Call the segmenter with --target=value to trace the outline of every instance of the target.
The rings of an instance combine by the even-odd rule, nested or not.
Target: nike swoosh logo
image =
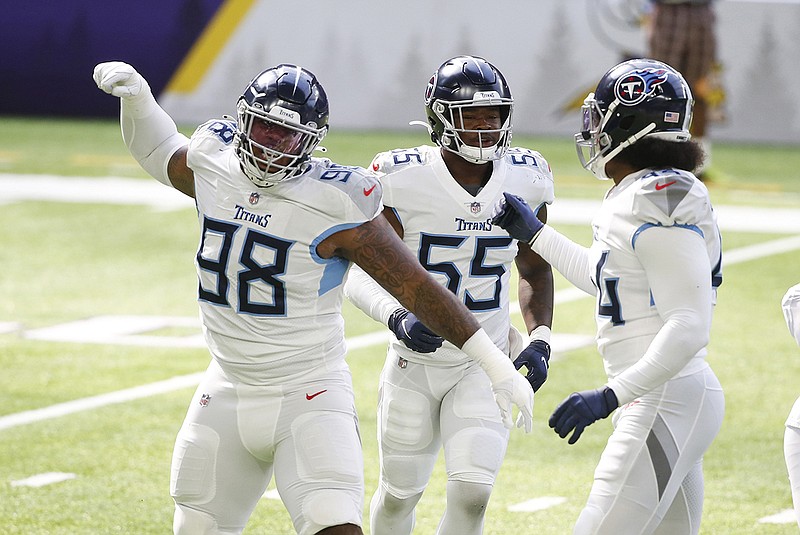
[[[320,395],[323,393],[327,392],[327,390],[321,390],[321,391],[311,394],[306,394],[306,398],[307,400],[311,400]]]
[[[375,189],[377,185],[378,184],[373,184],[373,186],[368,189],[366,188],[363,189],[363,192],[365,196],[369,196]]]
[[[661,184],[657,183],[654,188],[659,191],[672,185],[676,183],[675,179],[672,181],[667,183]]]

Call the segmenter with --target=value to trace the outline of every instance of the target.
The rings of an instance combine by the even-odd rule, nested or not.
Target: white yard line
[[[37,474],[24,479],[11,481],[11,487],[41,487],[64,481],[70,480],[75,478],[76,474],[72,473],[52,472]]]
[[[758,520],[758,523],[763,524],[792,524],[797,522],[793,509],[786,509],[775,514],[768,516],[762,518]]]
[[[194,201],[176,190],[152,180],[115,177],[94,178],[84,177],[65,177],[53,175],[30,175],[0,174],[0,205],[26,201],[37,202],[53,202],[99,204],[145,205],[157,210],[173,210],[194,207]]]
[[[0,418],[0,430],[54,418],[118,403],[122,403],[197,385],[202,375],[202,371],[194,374],[174,377],[169,379],[131,388],[57,404],[48,407],[11,414]]]

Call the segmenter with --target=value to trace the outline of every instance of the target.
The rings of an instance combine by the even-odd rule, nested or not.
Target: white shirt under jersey
[[[716,288],[721,282],[721,238],[706,187],[690,173],[673,169],[655,171],[645,170],[629,175],[608,192],[592,222],[593,243],[583,261],[574,255],[567,260],[572,265],[572,274],[566,277],[578,286],[597,296],[597,342],[611,386],[622,403],[628,402],[673,376],[681,376],[705,367],[705,346],[686,354],[687,347],[692,347],[690,329],[709,330],[711,319],[711,306],[715,300]],[[660,288],[673,288],[688,275],[684,273],[645,271],[644,263],[667,265],[670,255],[676,256],[676,250],[692,246],[702,252],[689,260],[701,272],[710,275],[711,288],[703,289],[708,301],[701,309],[708,310],[695,325],[669,326],[677,332],[661,332],[665,325],[665,303],[655,302],[652,289],[657,282]],[[534,244],[534,249],[566,275],[570,272],[563,257],[559,262],[552,256],[553,250],[560,247],[553,231],[547,227]],[[637,249],[637,243],[648,229],[680,229],[680,231],[657,235],[670,242],[661,248]],[[682,289],[660,294],[677,300],[671,311],[681,306]]]
[[[503,158],[493,163],[493,172],[487,184],[474,197],[459,185],[449,172],[437,147],[425,145],[415,148],[394,150],[378,154],[372,161],[372,170],[382,175],[384,205],[392,210],[403,227],[403,240],[425,268],[438,282],[452,291],[470,310],[495,344],[503,351],[507,351],[510,324],[508,288],[512,264],[517,254],[517,243],[502,228],[491,224],[492,211],[504,192],[509,191],[522,197],[535,209],[554,201],[553,177],[548,163],[538,152],[521,148],[511,148]],[[465,362],[469,359],[461,350],[447,341],[436,352],[424,354],[415,352],[393,337],[390,344],[395,352],[409,361],[444,366]],[[352,297],[351,284],[364,284],[361,272],[357,277],[352,273],[346,292],[353,302],[373,318],[385,324],[388,313],[400,306],[391,298],[394,304],[383,307],[383,314],[371,303]]]
[[[204,336],[213,357],[232,378],[248,384],[284,384],[318,369],[337,369],[345,366],[344,326],[341,311],[343,284],[350,262],[341,258],[322,259],[315,250],[319,243],[335,232],[357,226],[376,217],[382,210],[381,189],[376,177],[361,168],[340,166],[326,159],[312,158],[309,168],[300,176],[267,188],[257,188],[241,170],[232,143],[236,127],[232,121],[216,120],[200,125],[190,139],[187,162],[194,173],[196,202],[201,232],[199,247],[195,262],[199,279],[199,304]]]

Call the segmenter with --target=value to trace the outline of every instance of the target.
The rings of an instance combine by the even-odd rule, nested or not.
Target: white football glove
[[[128,63],[114,61],[116,62],[107,62],[98,64],[94,69],[93,78],[98,87],[105,92],[117,97],[124,98],[135,97],[145,90],[149,90],[149,86],[144,78]]]
[[[492,385],[494,396],[497,404],[500,410],[502,420],[505,427],[510,429],[514,426],[512,417],[513,405],[517,405],[520,411],[517,417],[516,424],[516,428],[524,427],[526,433],[532,432],[532,415],[534,400],[534,394],[530,384],[526,378],[522,374],[517,373],[510,379]]]

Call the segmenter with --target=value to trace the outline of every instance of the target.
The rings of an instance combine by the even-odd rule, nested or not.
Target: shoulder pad
[[[519,166],[528,166],[536,169],[552,177],[552,172],[549,164],[543,156],[539,152],[525,148],[517,147],[510,147],[504,157],[510,165]]]
[[[710,204],[707,191],[703,185],[689,172],[673,169],[648,172],[639,179],[640,184],[634,200],[633,214],[645,220],[654,220],[658,223],[666,225],[679,224],[692,224],[707,212]]]
[[[424,165],[430,162],[434,156],[438,153],[438,147],[428,145],[424,145],[414,148],[396,149],[389,151],[379,153],[373,159],[370,167],[372,171],[380,176],[385,175],[406,167],[417,165]]]
[[[216,143],[223,147],[229,145],[234,141],[237,131],[237,125],[235,121],[228,119],[217,119],[210,120],[198,126],[191,138],[199,143]]]
[[[321,182],[340,190],[351,198],[351,199],[365,215],[371,218],[382,208],[381,202],[383,193],[382,187],[376,175],[361,167],[355,166],[347,166],[336,164],[325,158],[313,158],[312,163],[314,167],[313,177]]]

